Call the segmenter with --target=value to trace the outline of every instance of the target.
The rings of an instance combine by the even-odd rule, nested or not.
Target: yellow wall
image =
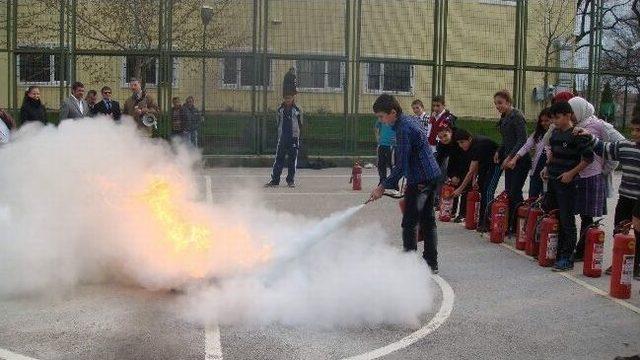
[[[345,55],[345,1],[351,1],[351,12],[355,12],[353,0],[269,0],[267,51],[280,54]],[[433,51],[433,2],[424,0],[389,1],[385,0],[362,0],[361,57],[404,58],[430,61]],[[448,61],[493,63],[511,65],[514,61],[515,6],[507,4],[495,4],[496,0],[449,0],[446,56]],[[459,116],[496,117],[492,102],[492,94],[501,88],[511,89],[513,85],[513,73],[508,71],[448,67],[445,89],[449,107]],[[77,61],[77,79],[84,82],[88,89],[97,89],[106,84],[114,89],[114,98],[124,101],[129,92],[123,79],[123,58],[118,56],[78,56]],[[234,10],[223,19],[217,19],[209,38],[215,46],[219,45],[233,51],[250,51],[253,14],[252,0],[239,0]],[[246,89],[227,89],[221,86],[221,60],[207,59],[206,78],[207,109],[217,111],[237,111],[246,112],[251,110],[251,91]],[[176,80],[171,95],[183,98],[193,94],[197,104],[201,104],[202,72],[200,59],[180,58],[176,60]],[[301,91],[297,101],[308,112],[344,112],[344,95],[342,91]],[[263,90],[255,95],[257,109],[275,109],[281,100],[282,79],[287,70],[296,63],[292,60],[272,60],[271,71],[272,82],[266,93],[266,104]],[[175,31],[182,34],[187,33],[196,38],[176,38],[173,45],[176,50],[198,50],[197,41],[201,27],[199,15],[183,18],[187,10],[177,1],[173,26]],[[397,95],[407,108],[413,99],[420,98],[428,105],[431,95],[432,70],[430,66],[415,66],[412,93]],[[20,28],[19,44],[55,45],[58,40],[56,31],[26,36],[28,29]],[[362,64],[359,84],[349,83],[349,89],[359,88],[359,112],[369,113],[371,105],[377,94],[367,93],[364,88],[366,73]],[[526,108],[529,118],[533,118],[541,106],[531,98],[531,88],[542,83],[539,74],[528,72],[526,86]],[[44,101],[49,108],[59,108],[59,86],[41,86]],[[540,49],[530,35],[528,41],[528,64],[535,64],[540,57]],[[31,20],[32,23],[46,23],[54,29],[57,25],[55,15],[37,10],[41,19]],[[77,48],[99,48],[86,36],[78,36]],[[535,32],[540,23],[530,19],[529,30]],[[7,98],[7,87],[0,87],[0,101]],[[18,95],[20,99],[27,84],[18,84]],[[19,14],[29,14],[28,8],[21,2]],[[228,42],[213,32],[225,30]],[[0,66],[6,64],[6,57],[0,57]],[[155,88],[149,85],[148,91],[155,95]],[[0,78],[6,84],[6,72]],[[535,8],[535,1],[530,1],[530,8]]]

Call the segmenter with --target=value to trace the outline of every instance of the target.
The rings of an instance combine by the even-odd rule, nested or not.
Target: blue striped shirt
[[[440,177],[441,172],[430,147],[427,140],[426,129],[414,118],[401,114],[393,126],[396,133],[396,153],[397,159],[396,163],[392,169],[389,177],[383,182],[383,186],[388,189],[395,188],[398,182],[403,175],[407,180],[407,185],[413,185],[427,182]]]

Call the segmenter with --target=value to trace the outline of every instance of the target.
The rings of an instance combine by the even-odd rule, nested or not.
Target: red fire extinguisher
[[[362,168],[360,164],[356,161],[352,169],[352,175],[351,173],[350,183],[352,183],[352,190],[356,191],[360,191],[362,188]]]
[[[447,222],[451,221],[452,216],[452,212],[454,200],[453,193],[456,190],[450,182],[446,182],[442,187],[440,195],[440,199],[439,214],[438,219],[443,222]]]
[[[537,230],[539,221],[543,213],[540,205],[540,201],[536,201],[531,207],[528,213],[528,216],[526,224],[525,243],[525,252],[527,255],[537,257],[538,253],[539,245],[537,241],[538,237],[536,235]]]
[[[584,264],[583,269],[583,275],[590,277],[600,277],[602,273],[602,265],[605,233],[600,227],[600,223],[602,219],[599,219],[586,230],[585,237]]]
[[[478,226],[480,215],[480,207],[481,195],[478,189],[475,185],[472,190],[467,193],[466,205],[465,228],[469,230],[475,230]]]
[[[619,233],[614,236],[612,263],[612,270],[610,282],[610,296],[621,299],[626,299],[630,298],[631,292],[631,283],[633,268],[636,242],[635,244],[635,237],[633,234],[623,233]]]
[[[526,246],[526,226],[528,215],[533,203],[535,202],[536,198],[530,198],[526,200],[521,205],[517,207],[516,220],[516,238],[515,245],[516,249],[521,250],[525,250]]]
[[[494,200],[491,206],[491,221],[490,242],[495,243],[502,243],[504,239],[508,226],[508,196],[506,192],[503,192]]]
[[[555,215],[558,210],[554,210],[547,214],[542,221],[540,233],[540,241],[538,255],[538,262],[540,266],[547,267],[552,266],[556,258],[558,246],[558,241],[559,233],[558,235],[559,221]]]

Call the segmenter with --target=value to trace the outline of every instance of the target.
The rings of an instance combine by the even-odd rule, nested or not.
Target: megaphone
[[[157,129],[157,118],[152,114],[147,114],[149,113],[142,115],[142,123],[147,127],[152,127],[156,129]]]

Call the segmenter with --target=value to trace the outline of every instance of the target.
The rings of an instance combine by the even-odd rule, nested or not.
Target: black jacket
[[[457,177],[462,180],[466,175],[470,164],[470,159],[467,153],[463,151],[455,140],[455,128],[453,128],[452,141],[448,144],[444,144],[439,141],[437,145],[436,160],[440,164],[448,159],[446,174],[447,177]]]
[[[47,120],[46,115],[46,109],[40,100],[34,100],[29,97],[25,97],[23,104],[20,111],[20,120],[22,124],[23,124],[29,121],[39,121],[46,125]]]
[[[111,116],[115,120],[119,120],[121,116],[121,111],[119,102],[112,100],[111,103],[111,107],[110,111],[107,111],[106,104],[104,100],[102,100],[94,105],[92,109],[92,115],[98,115],[98,114]]]

